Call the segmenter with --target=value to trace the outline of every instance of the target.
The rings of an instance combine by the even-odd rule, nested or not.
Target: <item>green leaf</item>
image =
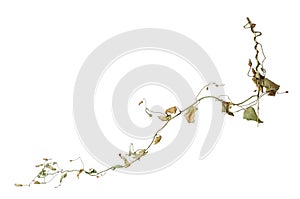
[[[255,121],[259,123],[263,123],[263,121],[261,121],[258,117],[254,108],[253,107],[249,107],[247,108],[246,108],[245,112],[244,110],[243,118],[247,120],[251,120]]]

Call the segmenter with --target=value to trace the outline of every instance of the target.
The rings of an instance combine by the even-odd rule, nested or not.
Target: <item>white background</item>
[[[300,164],[300,137],[298,127],[299,96],[298,92],[299,78],[299,7],[295,1],[156,1],[112,1],[34,1],[0,1],[0,138],[1,163],[0,167],[1,197],[18,198],[75,198],[118,198],[122,197],[141,198],[185,197],[198,198],[300,198]],[[96,179],[82,176],[81,180],[76,180],[75,176],[68,178],[61,188],[54,189],[55,183],[44,186],[34,186],[30,188],[17,188],[12,185],[17,182],[25,183],[31,180],[35,173],[34,165],[44,157],[50,157],[68,166],[67,160],[79,156],[85,160],[87,166],[102,168],[89,154],[82,145],[77,135],[72,113],[72,95],[76,78],[82,64],[88,55],[101,43],[117,34],[137,28],[161,28],[168,29],[184,34],[201,45],[215,63],[225,84],[226,93],[238,101],[248,95],[254,88],[252,82],[245,75],[248,60],[253,54],[252,34],[242,28],[248,16],[257,24],[257,29],[263,31],[262,43],[268,59],[265,64],[268,71],[268,77],[281,85],[281,91],[289,90],[290,94],[267,98],[261,103],[261,116],[265,123],[258,128],[254,123],[242,120],[242,116],[226,119],[222,136],[213,152],[205,160],[197,160],[206,131],[202,132],[199,124],[199,133],[192,146],[185,156],[168,168],[155,173],[144,175],[130,175],[113,172],[100,179]],[[204,112],[200,117],[206,117]]]

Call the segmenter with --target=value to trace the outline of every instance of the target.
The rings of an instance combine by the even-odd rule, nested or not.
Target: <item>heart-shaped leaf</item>
[[[259,123],[263,123],[264,122],[259,119],[255,110],[253,107],[249,107],[245,109],[243,116],[243,118],[247,120],[251,120],[255,121]]]

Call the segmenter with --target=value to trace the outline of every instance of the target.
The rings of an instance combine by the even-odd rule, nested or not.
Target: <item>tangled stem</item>
[[[262,122],[259,118],[259,102],[262,97],[266,96],[266,94],[274,96],[279,88],[279,86],[265,77],[266,71],[263,65],[266,58],[263,49],[262,44],[257,41],[257,38],[263,34],[259,31],[255,31],[256,24],[252,23],[248,17],[247,20],[247,24],[243,27],[246,29],[250,29],[254,35],[253,39],[254,43],[256,65],[253,69],[251,59],[248,64],[250,67],[247,75],[251,77],[257,87],[257,93],[248,97],[240,102],[234,102],[227,96],[219,96],[205,95],[201,97],[203,91],[208,90],[212,86],[216,87],[225,86],[222,84],[218,84],[214,82],[209,83],[200,89],[195,98],[194,102],[188,106],[181,109],[176,106],[168,108],[164,113],[150,110],[147,106],[145,98],[138,105],[144,104],[145,109],[144,110],[147,115],[151,118],[156,116],[163,121],[162,126],[154,132],[151,140],[145,148],[134,150],[133,145],[130,143],[129,152],[125,154],[118,154],[122,161],[122,164],[117,164],[102,170],[98,171],[92,168],[86,169],[82,160],[80,157],[69,162],[80,161],[82,166],[78,169],[68,170],[61,169],[58,164],[50,159],[46,158],[43,159],[43,163],[36,165],[40,169],[35,177],[27,184],[14,184],[19,187],[24,186],[30,186],[33,184],[45,184],[49,183],[58,176],[60,176],[59,184],[55,187],[60,187],[62,183],[69,173],[77,173],[77,177],[83,174],[98,178],[106,174],[107,172],[123,168],[127,168],[134,164],[149,153],[154,145],[158,144],[162,138],[161,134],[164,128],[177,118],[180,115],[184,114],[188,123],[194,123],[195,112],[198,110],[199,103],[203,100],[208,99],[212,99],[221,103],[222,107],[222,112],[229,115],[234,116],[234,114],[243,110],[244,112],[244,119],[256,121],[257,124]],[[261,63],[259,57],[260,53],[264,57]],[[254,105],[257,105],[256,112],[253,108]],[[252,71],[253,75],[249,75],[250,71]],[[238,110],[233,111],[234,107]]]

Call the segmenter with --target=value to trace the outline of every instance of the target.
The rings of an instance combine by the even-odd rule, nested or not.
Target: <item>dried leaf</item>
[[[16,187],[22,187],[24,185],[22,184],[15,184]]]
[[[223,101],[222,104],[222,112],[224,112],[228,114],[229,115],[234,116],[234,115],[229,109],[231,108],[232,104],[231,102],[227,102]]]
[[[84,170],[84,169],[80,169],[77,175],[78,180],[80,175]]]
[[[130,166],[131,164],[126,158],[126,157],[120,154],[119,155],[124,162],[124,168],[126,168]]]
[[[262,82],[260,78],[253,77],[252,79],[253,81],[256,85],[259,91],[263,91],[263,89]],[[258,74],[260,73],[255,73]]]
[[[62,183],[62,180],[67,177],[67,173],[66,173],[62,175],[61,174],[60,183]]]
[[[263,88],[266,88],[266,94],[267,92],[269,96],[275,96],[277,92],[280,87],[280,85],[278,85],[269,79],[261,75],[257,72],[256,73],[255,77],[252,78],[253,82],[255,83],[259,90],[259,91],[263,91]]]
[[[187,111],[184,116],[185,116],[186,119],[188,123],[193,123],[195,122],[194,117],[195,119],[195,113],[198,109],[197,107],[193,106],[191,106]]]
[[[162,121],[168,121],[172,118],[171,117],[170,115],[165,115],[167,116],[158,116],[158,118]]]
[[[244,112],[243,117],[244,119],[249,120],[255,121],[259,123],[263,123],[263,121],[261,121],[258,117],[254,108],[252,107],[248,107]]]
[[[137,150],[137,151],[133,153],[135,159],[140,159],[140,158],[148,153],[145,149],[139,149],[141,150]]]
[[[121,165],[116,165],[112,167],[112,170],[114,170],[118,168],[123,168],[125,166]]]
[[[173,114],[175,114],[177,110],[177,107],[175,106],[173,107],[169,107],[171,108],[166,109],[165,113],[168,114],[168,113]]]
[[[266,92],[267,92],[269,96],[275,96],[280,86],[281,85],[278,85],[267,78],[264,78],[262,82],[262,86],[266,88]]]
[[[248,64],[248,66],[252,67],[252,63],[251,59],[249,59]]]
[[[155,137],[154,141],[154,145],[159,143],[161,140],[162,136],[160,135],[159,135]]]
[[[256,72],[254,68],[252,68],[252,71],[253,75],[256,75]]]
[[[34,184],[42,184],[38,181],[35,181]]]
[[[56,167],[55,169],[52,165],[49,164],[45,164],[47,165],[45,167],[53,171],[56,171]]]

